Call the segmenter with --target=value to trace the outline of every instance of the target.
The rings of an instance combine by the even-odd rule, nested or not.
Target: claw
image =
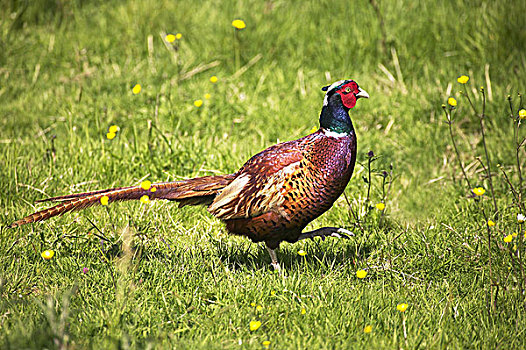
[[[337,232],[344,235],[349,236],[355,236],[353,232],[350,231],[343,228],[339,228]],[[348,236],[347,238],[349,238]]]

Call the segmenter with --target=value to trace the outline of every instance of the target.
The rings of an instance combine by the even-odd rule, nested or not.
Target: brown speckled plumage
[[[225,222],[229,233],[246,236],[255,242],[265,242],[270,251],[274,267],[279,267],[274,251],[282,241],[295,242],[299,239],[321,236],[340,237],[336,228],[327,228],[327,232],[319,230],[301,234],[306,225],[329,209],[344,190],[352,175],[356,158],[356,137],[348,112],[355,105],[358,97],[369,97],[353,80],[336,82],[328,87],[320,117],[320,130],[300,139],[272,146],[252,157],[234,174],[203,177],[181,181],[151,184],[155,191],[144,189],[140,186],[116,188],[49,198],[41,201],[61,201],[57,206],[37,212],[12,223],[10,228],[39,221],[98,204],[103,196],[107,196],[110,202],[126,200],[138,200],[146,194],[151,199],[165,199],[179,202],[179,206],[192,205],[207,205],[209,212]]]

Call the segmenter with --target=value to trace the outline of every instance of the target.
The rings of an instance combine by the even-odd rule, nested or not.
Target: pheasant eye
[[[351,89],[352,88],[349,87],[345,88],[345,92],[348,93],[352,92],[351,91]]]

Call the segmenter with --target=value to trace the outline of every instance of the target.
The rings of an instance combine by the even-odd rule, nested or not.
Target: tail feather
[[[108,196],[108,203],[127,200],[138,200],[146,194],[150,200],[157,199],[163,199],[172,200],[180,202],[180,206],[191,205],[210,204],[214,197],[236,177],[232,174],[227,175],[201,177],[187,180],[152,184],[151,188],[146,190],[139,186],[115,188],[48,198],[38,202],[51,201],[62,201],[62,203],[50,208],[39,211],[14,222],[9,226],[12,228],[35,222],[41,221],[73,211],[80,210],[92,206],[100,204],[102,197]]]

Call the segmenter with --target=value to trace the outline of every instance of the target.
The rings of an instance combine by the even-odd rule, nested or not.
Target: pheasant
[[[37,212],[12,223],[11,228],[48,219],[65,213],[99,204],[104,200],[108,203],[126,200],[138,200],[147,196],[149,200],[164,199],[178,202],[180,207],[188,205],[206,205],[210,213],[224,222],[229,233],[248,237],[254,242],[264,242],[269,252],[273,268],[279,269],[276,251],[282,241],[293,243],[306,238],[325,237],[349,238],[352,233],[342,228],[326,227],[308,232],[301,232],[308,224],[330,208],[344,190],[352,175],[356,158],[357,143],[354,129],[349,114],[359,98],[369,98],[368,94],[354,80],[341,80],[321,89],[326,92],[319,120],[320,128],[313,133],[297,140],[276,144],[253,156],[234,174],[201,177],[180,181],[155,183],[150,186],[122,187],[48,198],[40,201],[60,201],[58,205]]]

